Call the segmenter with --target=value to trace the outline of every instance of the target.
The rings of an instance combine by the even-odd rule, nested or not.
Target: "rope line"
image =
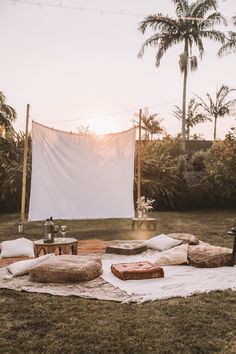
[[[138,13],[134,13],[126,11],[123,10],[123,9],[115,11],[116,10],[107,10],[92,8],[88,8],[84,6],[79,6],[67,5],[63,4],[60,0],[58,3],[54,3],[38,2],[40,1],[35,2],[31,0],[8,0],[13,3],[14,6],[18,3],[27,5],[31,5],[36,6],[41,9],[44,7],[52,8],[56,8],[69,10],[80,11],[99,13],[101,15],[105,14],[120,15],[126,15],[139,17],[143,16],[147,16],[147,14]],[[180,19],[188,21],[198,21],[202,22],[207,21],[211,21],[211,19],[198,18],[194,17],[178,17],[178,19]],[[160,16],[161,19],[164,16]]]

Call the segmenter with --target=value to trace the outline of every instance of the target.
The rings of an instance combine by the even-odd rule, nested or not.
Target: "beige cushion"
[[[11,276],[19,276],[24,275],[29,273],[29,269],[48,259],[52,256],[54,255],[50,254],[47,254],[45,255],[37,258],[26,260],[18,261],[11,264],[7,266],[8,271],[13,275]]]
[[[201,245],[197,246],[189,246],[188,252],[188,256],[189,264],[196,267],[204,267],[208,268],[224,266],[230,265],[229,264],[231,258],[232,250],[228,248],[224,247],[215,246],[209,245]]]
[[[19,257],[23,256],[28,257],[34,257],[34,244],[32,241],[23,237],[13,240],[7,241],[3,241],[1,244],[1,258],[15,257]]]
[[[167,235],[175,239],[182,240],[184,244],[185,243],[188,243],[190,245],[198,245],[199,243],[199,238],[194,235],[186,233],[171,233]]]
[[[187,264],[188,262],[188,244],[184,244],[170,249],[166,251],[160,253],[155,260],[154,263],[160,265],[176,265]]]
[[[148,247],[154,249],[161,251],[165,251],[173,247],[180,245],[183,242],[180,240],[176,240],[164,234],[160,234],[160,235],[154,237],[150,239],[145,242]]]
[[[100,258],[84,256],[68,255],[58,256],[52,257],[46,261],[41,263],[37,266],[33,267],[29,270],[30,280],[35,282],[50,283],[58,283],[77,282],[88,281],[93,279],[99,276],[102,272],[102,263]]]

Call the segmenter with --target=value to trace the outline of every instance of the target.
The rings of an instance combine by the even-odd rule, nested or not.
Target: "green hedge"
[[[204,145],[202,140],[198,142],[194,141],[194,149],[187,148],[186,153],[182,154],[180,139],[167,136],[160,140],[146,141],[142,141],[141,157],[142,177],[141,194],[147,197],[155,199],[154,210],[181,210],[201,208],[236,208],[236,140],[231,136],[222,141],[211,142],[210,147],[206,148],[209,142]],[[18,212],[20,208],[22,176],[23,146],[24,135],[20,134],[16,138],[7,141],[3,138],[0,138],[0,212]],[[27,172],[27,207],[29,202],[31,167],[31,140],[30,138],[29,151],[29,158]],[[135,171],[134,198],[136,201],[137,195],[136,182],[137,178],[137,167]]]

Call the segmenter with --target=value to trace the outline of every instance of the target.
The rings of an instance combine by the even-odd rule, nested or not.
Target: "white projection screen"
[[[30,201],[28,220],[43,220],[51,216],[55,219],[120,218],[134,217],[133,185],[134,177],[135,128],[119,133],[100,135],[83,135],[56,130],[34,122],[32,122],[32,171]]]

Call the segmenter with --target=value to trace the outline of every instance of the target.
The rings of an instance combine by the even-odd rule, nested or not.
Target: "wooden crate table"
[[[42,254],[54,253],[56,250],[60,255],[64,254],[68,254],[77,255],[77,248],[78,242],[76,239],[72,238],[64,238],[66,239],[60,238],[55,238],[54,242],[52,243],[44,243],[43,239],[35,241],[34,242],[35,252],[35,256],[38,257],[42,251],[44,253]]]
[[[156,218],[145,218],[147,219],[141,218],[133,218],[132,221],[132,229],[136,229],[134,228],[137,227],[137,229],[142,229],[142,226],[144,226],[146,230],[156,230]]]

